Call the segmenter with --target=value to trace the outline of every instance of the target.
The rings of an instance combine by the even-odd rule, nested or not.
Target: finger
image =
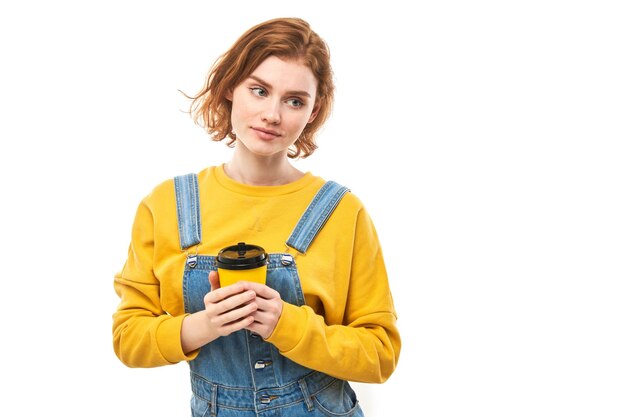
[[[270,321],[271,316],[267,313],[258,309],[257,310],[251,313],[250,316],[254,318],[254,323],[262,324],[267,323]]]
[[[248,324],[245,328],[251,332],[259,334],[264,333],[265,328],[262,324],[258,322],[253,319],[250,324]]]
[[[257,307],[259,306],[255,303],[252,303],[255,298],[256,298],[256,294],[252,291],[246,291],[246,292],[238,294],[222,300],[217,303],[212,304],[212,310],[216,315],[220,315],[230,311],[235,310],[241,307],[246,305],[253,304]]]
[[[268,300],[261,297],[257,296],[255,300],[255,302],[258,306],[258,310],[261,311],[268,311],[272,309],[273,301]]]
[[[215,318],[214,323],[219,326],[223,326],[240,320],[247,317],[252,317],[258,307],[256,303],[251,303],[242,306],[238,308],[230,310],[220,315]],[[254,318],[251,320],[254,321]]]
[[[267,299],[276,298],[280,298],[280,294],[275,290],[271,288],[266,285],[247,281],[243,281],[239,283],[246,289],[252,290],[260,297]]]
[[[217,272],[215,271],[211,271],[208,277],[211,288],[211,291],[215,291],[216,289],[220,288],[219,276]]]
[[[247,291],[244,287],[238,284],[234,284],[221,288],[219,288],[206,294],[204,298],[205,305],[209,303],[218,303],[235,295]]]
[[[274,330],[270,330],[268,326],[264,324],[253,321],[248,325],[244,328],[261,336],[263,339],[267,339],[271,334]]]
[[[221,334],[227,335],[239,330],[246,328],[254,323],[254,319],[250,315],[237,321],[226,324],[221,327]]]
[[[254,300],[258,307],[256,313],[255,311],[253,315],[256,321],[269,324],[272,323],[276,324],[282,314],[283,302],[275,300],[266,301],[259,297]]]

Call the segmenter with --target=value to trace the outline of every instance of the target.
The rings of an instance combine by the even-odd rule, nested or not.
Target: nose
[[[262,119],[266,123],[275,125],[280,123],[281,119],[280,110],[280,101],[276,100],[267,100],[267,104],[263,110]]]

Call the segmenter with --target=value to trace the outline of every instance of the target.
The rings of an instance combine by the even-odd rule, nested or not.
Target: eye
[[[266,97],[267,95],[267,91],[264,89],[260,87],[253,87],[249,89],[251,91],[253,95],[260,97]]]
[[[299,99],[295,98],[291,98],[287,100],[287,103],[291,106],[295,108],[299,108],[303,106],[305,104]]]

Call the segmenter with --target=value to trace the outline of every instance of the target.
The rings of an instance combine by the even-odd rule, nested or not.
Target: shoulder
[[[349,190],[339,200],[320,233],[320,236],[327,236],[328,238],[336,240],[337,236],[341,236],[341,240],[353,244],[357,242],[373,242],[377,241],[375,229],[371,218],[363,202],[354,192],[350,191],[349,185],[345,184],[341,184]],[[327,184],[328,182],[322,182]]]
[[[319,177],[321,181],[319,181],[319,187],[320,191],[324,185],[329,185],[332,183],[338,188],[340,187],[346,190],[345,195],[344,193],[338,205],[353,211],[360,211],[363,207],[363,203],[358,197],[351,189],[349,185],[335,180],[326,180]]]
[[[360,198],[351,190],[349,184],[345,184],[336,180],[327,180],[317,177],[321,180],[319,182],[318,193],[322,188],[323,186],[332,183],[339,187],[343,187],[346,191],[338,202],[335,211],[338,214],[334,215],[344,219],[357,217],[364,209],[364,205]]]
[[[214,167],[208,167],[199,172],[177,174],[168,179],[163,180],[159,183],[147,194],[143,200],[143,204],[147,205],[152,210],[160,211],[169,207],[173,204],[175,204],[176,195],[175,186],[175,177],[183,177],[189,175],[195,176],[200,184],[207,180],[211,174]]]

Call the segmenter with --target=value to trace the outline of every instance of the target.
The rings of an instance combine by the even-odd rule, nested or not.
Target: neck
[[[258,186],[267,186],[282,185],[290,183],[302,177],[304,174],[291,165],[288,160],[286,154],[280,154],[264,157],[260,157],[251,153],[241,149],[243,147],[236,144],[232,159],[224,167],[226,173],[231,179],[244,184]]]

